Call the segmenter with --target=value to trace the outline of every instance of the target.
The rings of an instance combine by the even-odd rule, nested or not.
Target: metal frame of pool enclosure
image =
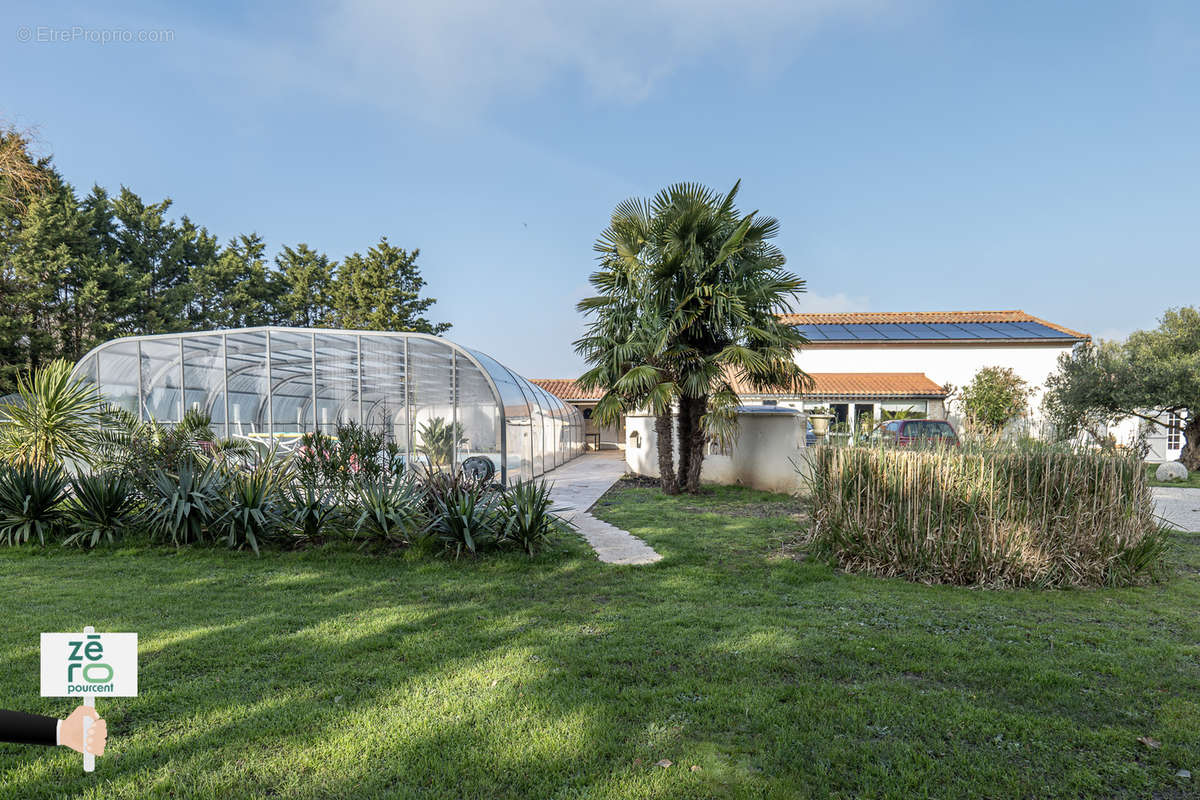
[[[338,423],[356,422],[396,443],[410,464],[421,445],[421,427],[436,419],[461,426],[463,441],[455,447],[455,464],[472,455],[490,458],[502,483],[531,479],[579,455],[584,450],[583,421],[579,411],[479,351],[468,349],[442,338],[418,333],[260,327],[242,329],[176,333],[115,339],[95,347],[77,363],[73,374],[94,382],[104,400],[145,420],[178,423],[191,408],[211,414],[214,433],[264,442],[294,442],[309,431],[334,432]]]

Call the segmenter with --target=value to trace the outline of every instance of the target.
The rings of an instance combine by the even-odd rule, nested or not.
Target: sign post
[[[94,708],[96,695],[112,697],[137,695],[137,633],[96,633],[92,626],[87,626],[82,633],[41,633],[41,697],[80,697],[84,706]],[[85,716],[83,721],[84,771],[94,771],[95,756],[87,751],[87,735],[93,721]]]

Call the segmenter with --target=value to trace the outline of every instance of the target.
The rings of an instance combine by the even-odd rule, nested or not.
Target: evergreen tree
[[[36,159],[32,153],[28,137],[15,129],[0,126],[0,296],[5,300],[0,306],[0,395],[12,392],[16,385],[16,375],[28,365],[31,319],[24,297],[26,282],[17,274],[14,260],[20,251],[20,241],[24,212],[30,202],[42,194],[52,178],[47,159]]]
[[[27,137],[0,124],[0,298],[0,396],[14,390],[17,374],[59,358],[76,361],[96,344],[117,336],[279,324],[301,327],[332,326],[442,333],[450,324],[432,322],[425,316],[436,300],[420,296],[425,284],[415,263],[419,252],[394,247],[384,238],[364,255],[354,253],[340,268],[325,255],[304,244],[284,248],[270,264],[262,238],[255,234],[238,236],[222,248],[214,235],[185,216],[176,221],[168,217],[171,200],[148,204],[126,186],[114,197],[97,185],[82,199],[53,169],[48,158],[38,159],[31,154]]]
[[[133,333],[162,333],[186,329],[185,309],[190,296],[188,267],[184,262],[179,228],[164,216],[172,201],[168,199],[149,205],[128,188],[122,187],[120,194],[111,202],[117,225],[115,232],[115,248],[119,259],[126,267],[126,273],[133,282],[138,298],[133,310],[131,325]]]
[[[333,316],[336,327],[351,329],[407,331],[440,334],[452,327],[448,323],[433,323],[424,315],[437,299],[421,297],[421,291],[425,283],[416,264],[420,249],[409,251],[392,246],[385,236],[363,256],[357,252],[346,258],[338,270],[332,291]]]
[[[192,272],[191,288],[194,293],[193,307],[197,310],[191,322],[196,329],[223,329],[258,326],[271,323],[279,287],[268,272],[265,257],[265,243],[256,233],[233,238],[216,258],[199,265]]]
[[[72,188],[55,174],[47,190],[29,201],[22,214],[21,226],[16,238],[16,249],[10,262],[15,292],[13,299],[22,309],[25,328],[21,341],[24,346],[24,360],[33,370],[61,355],[69,356],[78,348],[81,335],[77,300],[86,282],[89,243],[85,218],[80,213]]]
[[[284,245],[282,252],[276,256],[277,279],[281,286],[277,304],[273,317],[278,324],[299,327],[318,327],[330,324],[332,315],[330,304],[335,266],[325,254],[313,250],[304,242],[293,248]]]

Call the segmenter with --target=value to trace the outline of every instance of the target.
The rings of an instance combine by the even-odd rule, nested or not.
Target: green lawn
[[[98,553],[0,550],[0,592],[7,602],[0,637],[4,706],[64,716],[70,701],[38,698],[38,633],[94,625],[100,630],[137,631],[141,638],[141,697],[99,702],[110,727],[110,750],[86,778],[76,753],[0,744],[0,798],[468,797],[472,798],[943,797],[1195,797],[1200,773],[1200,534],[1177,537],[1175,575],[1168,584],[1126,590],[996,593],[847,576],[780,550],[799,525],[787,498],[728,488],[700,498],[665,499],[650,489],[621,489],[602,500],[601,516],[642,536],[666,557],[649,568],[601,566],[579,542],[529,563],[514,555],[471,563],[322,551],[252,555],[215,549],[121,549]],[[1137,743],[1140,735],[1162,742],[1158,750]],[[1198,775],[1190,782],[1174,776],[1181,767]]]
[[[1158,465],[1147,465],[1146,471],[1148,480],[1151,486],[1170,487],[1200,488],[1200,471],[1194,471],[1190,472],[1188,480],[1181,482],[1177,481],[1173,482],[1164,482],[1156,480],[1155,475]]]

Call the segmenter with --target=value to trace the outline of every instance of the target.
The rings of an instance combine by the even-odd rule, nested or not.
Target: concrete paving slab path
[[[585,454],[545,474],[544,478],[552,484],[552,496],[557,506],[564,509],[560,514],[575,524],[579,532],[592,547],[601,561],[616,564],[649,564],[659,560],[663,557],[642,540],[623,530],[591,515],[588,511],[605,492],[622,477],[627,469],[622,451],[599,451]]]
[[[1200,489],[1179,487],[1151,487],[1157,513],[1161,516],[1172,526],[1183,531],[1194,532],[1200,531]]]

